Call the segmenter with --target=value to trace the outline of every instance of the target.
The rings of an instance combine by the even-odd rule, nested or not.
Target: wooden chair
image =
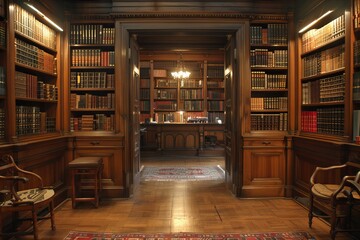
[[[351,229],[351,217],[352,207],[360,203],[359,190],[355,186],[359,184],[360,172],[355,176],[343,176],[341,183],[336,184],[320,182],[320,172],[328,172],[342,169],[347,167],[347,164],[327,167],[317,167],[310,178],[310,195],[309,218],[309,227],[312,228],[312,221],[313,217],[326,218],[330,219],[330,233],[331,239],[335,239],[336,232],[344,232],[359,231],[359,229]],[[329,206],[330,212],[324,213],[315,212],[314,207],[314,200],[323,205]]]
[[[1,189],[0,210],[1,215],[0,219],[1,221],[5,213],[10,213],[17,214],[16,224],[22,221],[32,221],[32,230],[24,230],[14,229],[10,232],[5,232],[1,231],[0,236],[7,237],[33,234],[34,239],[38,239],[37,222],[41,219],[51,219],[51,224],[52,230],[55,230],[54,213],[54,205],[53,201],[55,193],[53,189],[48,187],[44,187],[42,178],[36,174],[19,168],[14,161],[13,157],[10,155],[4,155],[0,161],[0,187],[8,186],[2,190]],[[31,188],[19,191],[17,189],[20,183],[28,183],[31,187]],[[39,211],[44,209],[49,207],[50,216],[38,216]],[[4,227],[1,224],[0,227]]]

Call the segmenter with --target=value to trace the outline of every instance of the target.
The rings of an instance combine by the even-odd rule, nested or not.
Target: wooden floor
[[[71,230],[86,231],[133,233],[159,233],[182,232],[217,233],[247,233],[293,231],[307,231],[317,239],[329,239],[329,225],[315,218],[312,229],[308,228],[307,210],[291,199],[243,199],[235,198],[225,187],[222,181],[195,181],[191,182],[141,182],[139,187],[135,190],[133,198],[123,199],[103,200],[97,210],[91,204],[81,203],[77,209],[72,209],[70,200],[63,203],[55,212],[57,231],[51,231],[49,221],[40,222],[40,239],[63,239]],[[225,165],[222,158],[194,158],[153,159],[149,158],[141,160],[143,165],[179,165],[183,166],[206,165]],[[342,240],[352,238],[340,232],[335,239]],[[31,237],[24,237],[20,239],[31,239]]]

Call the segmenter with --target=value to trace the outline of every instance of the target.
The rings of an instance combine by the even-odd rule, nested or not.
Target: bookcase
[[[216,123],[218,119],[223,123],[225,122],[224,109],[225,92],[224,83],[224,64],[214,63],[208,63],[204,66],[206,66],[206,74],[207,72],[206,80],[207,106],[208,118],[209,122]]]
[[[6,21],[5,8],[5,3],[4,1],[0,1],[0,56],[5,56],[0,59],[0,142],[5,140],[5,110],[6,102],[5,104],[6,88],[6,72],[7,46],[7,41],[6,37],[7,29]]]
[[[115,33],[114,22],[108,23],[71,23],[69,36],[70,56],[70,132],[99,131],[114,131],[115,120],[115,41]]]
[[[172,122],[175,121],[175,113],[179,108],[179,85],[178,80],[173,78],[171,75],[171,71],[176,68],[177,64],[178,63],[174,60],[170,61],[153,61],[152,77],[153,77],[152,83],[153,89],[153,107],[154,120],[158,122],[164,122],[168,121]]]
[[[10,1],[9,6],[8,26],[7,39],[10,43],[14,43],[8,51],[8,66],[6,66],[7,76],[11,79],[4,89],[3,80],[1,89],[2,95],[6,92],[6,121],[9,122],[5,135],[8,141],[18,141],[24,139],[40,137],[52,136],[60,134],[60,104],[58,98],[59,89],[60,87],[58,70],[59,46],[60,38],[59,33],[51,26],[47,22],[43,22],[43,18],[33,10],[26,5]]]
[[[179,62],[173,59],[169,60],[143,60],[141,62],[140,76],[141,122],[145,122],[146,118],[158,122],[186,122],[188,118],[208,117],[208,123],[217,123],[218,119],[224,122],[224,66],[221,62],[202,60],[198,60],[195,56],[195,60],[187,60],[182,62],[184,68],[192,73],[188,79],[174,79],[170,73],[179,67]]]
[[[242,197],[282,197],[289,195],[285,186],[289,184],[286,178],[287,167],[289,160],[286,151],[288,145],[289,121],[290,115],[289,102],[289,98],[293,97],[289,87],[291,83],[290,79],[289,60],[288,56],[291,49],[289,43],[290,32],[289,27],[290,20],[288,16],[279,16],[275,19],[255,19],[250,22],[249,27],[250,37],[249,41],[250,45],[249,53],[250,61],[250,69],[249,76],[243,83],[244,95],[242,98],[244,102],[248,101],[251,105],[243,104],[245,113],[242,121],[244,121],[244,129],[242,130],[243,148],[241,152],[243,171],[242,179],[243,185],[241,193]]]
[[[288,37],[288,30],[287,23],[273,23],[253,22],[250,26],[250,56],[251,78],[251,131],[287,131],[288,127]]]
[[[350,78],[349,69],[346,69],[346,59],[350,58],[349,53],[349,46],[346,44],[350,37],[350,29],[349,12],[335,11],[320,21],[310,29],[300,35],[300,73],[300,92],[301,96],[300,105],[300,124],[299,128],[302,135],[311,136],[317,138],[324,138],[344,140],[348,140],[346,136],[351,136],[351,130],[347,130],[351,124],[348,124],[349,114],[352,105],[349,100]]]
[[[140,122],[144,122],[146,118],[147,119],[151,119],[151,100],[150,96],[152,95],[150,89],[150,82],[151,84],[150,73],[151,69],[150,68],[150,61],[143,61],[139,64],[141,64],[140,69],[140,115],[141,117]]]
[[[354,65],[353,74],[353,111],[353,130],[352,141],[356,141],[356,137],[360,135],[360,0],[353,0],[353,20],[354,18],[353,26],[354,26],[353,30],[354,34],[353,53],[353,67]]]

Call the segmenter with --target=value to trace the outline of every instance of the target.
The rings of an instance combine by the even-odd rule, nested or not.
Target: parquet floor
[[[138,233],[196,232],[205,233],[223,233],[227,232],[236,233],[274,232],[289,231],[307,231],[318,239],[329,239],[329,225],[315,218],[312,229],[308,229],[307,211],[293,200],[289,199],[237,199],[225,187],[222,181],[197,181],[195,182],[142,182],[135,191],[133,197],[129,199],[123,199],[103,200],[97,210],[91,204],[83,203],[76,209],[72,209],[70,199],[57,208],[55,215],[57,228],[54,232],[50,230],[50,222],[46,221],[40,223],[40,239],[63,239],[70,230],[87,231],[96,231]],[[223,158],[198,158],[147,159],[142,159],[142,165],[180,165],[184,166],[205,165],[223,165]],[[342,240],[352,238],[340,232],[335,239]],[[20,239],[31,239],[31,237],[24,237]]]

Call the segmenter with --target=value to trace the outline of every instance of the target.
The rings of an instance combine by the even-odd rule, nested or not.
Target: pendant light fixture
[[[191,73],[185,69],[184,64],[182,61],[182,54],[180,54],[180,59],[178,65],[178,69],[177,67],[176,71],[171,72],[172,77],[175,79],[180,79],[180,80],[189,78]]]

